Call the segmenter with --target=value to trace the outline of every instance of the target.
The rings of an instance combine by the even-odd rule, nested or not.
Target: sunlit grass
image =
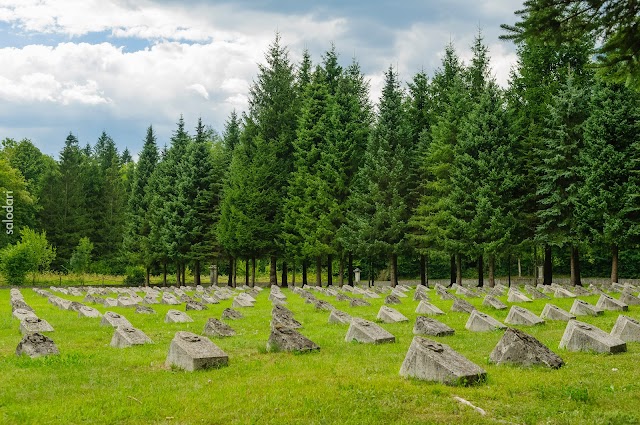
[[[220,318],[223,309],[231,306],[232,299],[210,306],[208,311],[188,311],[194,322],[186,324],[164,324],[164,316],[171,306],[154,305],[158,315],[135,314],[133,309],[95,307],[103,313],[109,310],[125,315],[134,326],[144,331],[155,343],[120,350],[108,346],[114,330],[99,325],[100,319],[77,318],[77,313],[58,309],[30,289],[21,289],[27,303],[56,329],[51,335],[62,355],[37,359],[15,357],[15,349],[21,338],[18,321],[12,318],[8,290],[0,290],[0,424],[99,423],[127,424],[160,423],[200,424],[235,423],[338,423],[342,424],[449,423],[548,423],[552,424],[639,423],[640,387],[640,343],[628,343],[628,352],[616,355],[568,352],[557,348],[566,323],[549,321],[543,326],[521,327],[559,354],[567,364],[559,370],[498,366],[488,363],[488,357],[503,332],[473,333],[464,329],[468,314],[449,312],[452,301],[442,301],[431,291],[432,302],[448,314],[437,318],[456,330],[456,335],[434,339],[449,345],[488,371],[486,383],[470,387],[452,387],[402,378],[398,372],[410,344],[417,301],[403,297],[402,304],[392,306],[410,319],[410,323],[380,324],[398,338],[396,343],[377,346],[344,342],[347,325],[328,325],[329,312],[320,312],[287,289],[288,307],[303,325],[301,332],[322,347],[319,352],[302,355],[266,352],[271,308],[267,289],[259,294],[255,308],[241,309],[246,318],[227,322],[238,332],[236,337],[212,340],[229,355],[229,366],[221,369],[188,373],[164,366],[170,341],[178,329],[201,333],[209,316]],[[374,321],[383,299],[370,299],[371,307],[354,307],[321,294],[315,295],[352,315]],[[609,332],[619,314],[607,311],[603,316],[580,318]],[[509,310],[495,311],[481,306],[482,298],[468,299],[478,308],[503,322]],[[453,400],[456,394],[488,412],[485,417]],[[547,301],[539,300],[521,305],[539,314]],[[568,311],[573,299],[555,299],[551,302]],[[627,314],[640,320],[640,307],[632,306]],[[597,296],[580,298],[595,304]],[[81,302],[83,297],[61,296]]]

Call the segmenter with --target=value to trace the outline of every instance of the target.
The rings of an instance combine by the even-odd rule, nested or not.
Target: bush
[[[23,244],[18,244],[9,246],[3,250],[1,255],[2,267],[2,271],[7,281],[11,285],[24,285],[25,277],[31,269],[28,247]]]
[[[127,267],[124,282],[125,285],[130,286],[140,286],[144,285],[145,281],[145,268],[138,266],[136,267]]]

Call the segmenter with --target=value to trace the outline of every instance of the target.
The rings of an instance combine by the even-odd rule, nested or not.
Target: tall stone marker
[[[188,371],[193,371],[203,369],[216,368],[228,365],[228,355],[207,338],[190,332],[182,331],[178,331],[175,335],[171,343],[166,361],[167,366],[175,366]]]
[[[547,347],[535,338],[522,331],[512,328],[508,328],[503,336],[491,353],[489,359],[492,362],[498,364],[509,363],[523,366],[542,365],[550,368],[557,369],[564,365],[564,361]]]
[[[590,351],[598,353],[618,353],[627,351],[625,342],[619,338],[610,335],[595,326],[575,320],[570,320],[567,325],[559,346],[570,351]]]
[[[470,385],[478,382],[486,378],[486,373],[483,369],[449,347],[448,345],[418,336],[415,336],[406,355],[400,370],[400,376],[411,377],[422,380],[438,382],[450,385]]]

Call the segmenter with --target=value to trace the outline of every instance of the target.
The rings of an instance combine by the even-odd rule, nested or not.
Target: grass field
[[[15,356],[15,349],[21,338],[18,321],[12,317],[8,290],[0,290],[0,424],[230,424],[234,423],[375,424],[479,424],[483,423],[552,424],[640,424],[640,343],[628,343],[628,352],[615,355],[568,352],[557,347],[567,323],[549,321],[538,327],[518,327],[539,339],[563,358],[567,365],[558,370],[491,365],[487,358],[503,332],[473,333],[464,329],[468,314],[449,312],[452,301],[443,301],[431,290],[432,302],[448,313],[437,318],[457,330],[454,336],[432,338],[447,344],[487,370],[487,382],[471,387],[454,387],[402,378],[398,373],[413,336],[412,331],[418,302],[408,298],[395,308],[409,318],[411,322],[381,325],[397,337],[397,343],[377,346],[344,342],[347,325],[328,325],[328,312],[317,311],[288,289],[283,290],[296,319],[304,325],[300,332],[321,346],[321,351],[308,354],[266,353],[271,307],[267,290],[261,292],[254,308],[241,309],[246,318],[227,322],[239,333],[234,337],[213,341],[229,355],[229,367],[189,373],[164,366],[169,344],[176,331],[187,330],[200,334],[208,317],[220,318],[223,309],[231,306],[231,299],[209,307],[209,311],[188,311],[195,323],[183,324],[164,324],[164,315],[171,306],[154,305],[158,315],[139,315],[130,309],[88,304],[103,312],[110,310],[124,315],[136,327],[144,331],[155,343],[120,350],[109,346],[114,329],[100,326],[100,319],[78,318],[76,312],[60,310],[26,287],[21,293],[37,315],[52,324],[56,331],[49,334],[62,354],[36,359]],[[316,295],[352,315],[374,320],[384,298],[372,300],[370,307],[352,307],[329,296]],[[603,316],[579,318],[609,332],[620,313],[608,311]],[[502,322],[508,311],[493,311],[481,306],[481,297],[467,300]],[[487,411],[486,417],[454,400],[456,395]],[[539,300],[523,305],[539,315],[546,302]],[[569,311],[573,299],[553,299],[552,303]],[[640,306],[631,306],[627,315],[640,320]],[[83,298],[57,294],[64,298],[81,302]],[[598,296],[580,297],[593,304]]]

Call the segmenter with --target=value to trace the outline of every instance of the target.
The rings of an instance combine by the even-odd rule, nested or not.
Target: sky
[[[493,74],[500,85],[507,86],[509,72],[516,62],[515,47],[511,42],[499,40],[500,24],[516,22],[514,11],[522,6],[521,0],[403,0],[399,1],[291,0],[0,0],[0,138],[29,139],[43,152],[57,158],[70,131],[78,138],[82,146],[95,143],[104,130],[115,140],[120,152],[127,147],[135,159],[141,149],[148,125],[153,125],[160,147],[167,144],[181,114],[192,133],[198,118],[222,134],[225,123],[233,109],[240,113],[246,109],[249,88],[255,79],[268,47],[278,32],[296,64],[306,47],[316,64],[334,43],[341,65],[348,65],[355,57],[370,84],[372,101],[377,102],[382,87],[384,71],[393,66],[405,83],[423,69],[430,77],[440,65],[445,46],[451,41],[462,60],[471,58],[470,47],[479,29],[490,51]]]

